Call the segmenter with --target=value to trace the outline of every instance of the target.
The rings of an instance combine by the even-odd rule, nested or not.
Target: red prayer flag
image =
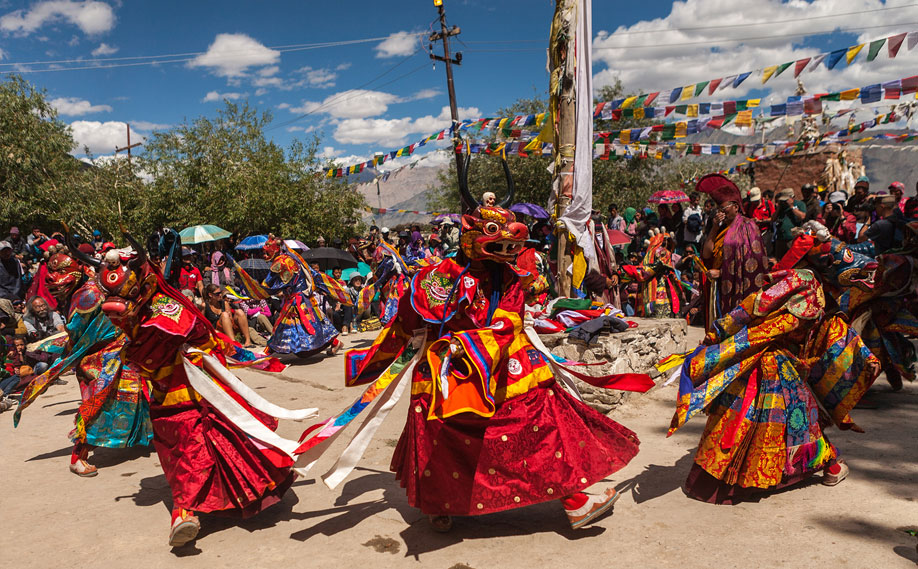
[[[895,58],[907,34],[906,33],[902,33],[893,36],[889,36],[887,44],[888,48],[888,54],[890,59]]]
[[[901,94],[907,94],[912,93],[918,91],[918,76],[914,76],[902,79],[901,84]]]
[[[650,94],[649,94],[645,100],[644,102],[644,106],[651,106],[652,102],[656,99],[659,94],[659,92],[654,92]]]
[[[711,80],[708,86],[708,91],[709,95],[712,95],[717,88],[721,83],[723,79],[722,78],[718,78],[718,79]]]
[[[811,58],[805,58],[803,59],[797,60],[795,64],[794,76],[796,79],[799,75],[807,65],[810,62]]]

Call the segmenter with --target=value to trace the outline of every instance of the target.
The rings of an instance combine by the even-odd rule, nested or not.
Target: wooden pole
[[[550,73],[551,105],[555,115],[555,126],[553,152],[554,164],[552,187],[555,203],[554,218],[560,220],[571,201],[573,190],[573,176],[576,129],[576,100],[574,66],[569,62],[576,32],[577,0],[556,0],[556,9],[552,25],[550,44]],[[572,283],[567,271],[573,261],[568,230],[561,224],[556,224],[555,231],[557,239],[557,274],[558,292],[563,296],[570,296]]]

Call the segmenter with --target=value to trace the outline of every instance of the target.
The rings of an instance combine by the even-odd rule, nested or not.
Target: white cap
[[[382,232],[380,233],[389,233],[390,231],[391,230],[387,227],[382,227],[380,231]]]

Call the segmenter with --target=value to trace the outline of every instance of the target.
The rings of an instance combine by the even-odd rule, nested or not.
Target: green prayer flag
[[[742,111],[747,110],[747,100],[737,100],[736,103],[736,111]]]
[[[733,113],[725,116],[723,121],[722,126],[724,126],[736,119],[737,115],[737,113]]]
[[[867,62],[870,62],[874,60],[885,43],[887,38],[883,38],[869,43],[869,49],[867,58]]]
[[[661,132],[661,140],[673,140],[675,137],[675,133],[676,127],[675,123],[669,123],[664,126]]]
[[[738,150],[738,145],[732,145],[730,148],[729,155],[736,155]]]
[[[632,107],[640,107],[644,106],[644,103],[648,96],[648,94],[643,94],[638,97],[636,101],[632,104]]]
[[[795,62],[787,62],[778,66],[772,78],[774,78],[778,76],[785,70]]]
[[[840,97],[841,93],[840,92],[836,92],[834,93],[830,93],[822,96],[821,99],[827,101],[841,101]]]
[[[686,114],[688,106],[688,105],[684,104],[682,105],[677,105],[675,108],[675,112],[679,114]]]
[[[694,96],[699,96],[704,90],[709,83],[709,81],[705,81],[698,83],[695,85]]]

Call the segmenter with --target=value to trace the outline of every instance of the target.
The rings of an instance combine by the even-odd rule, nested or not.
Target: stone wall
[[[594,345],[571,339],[565,334],[539,335],[543,342],[552,353],[566,359],[588,363],[604,361],[609,363],[600,366],[586,367],[577,370],[593,375],[628,373],[647,373],[653,376],[657,373],[653,365],[667,355],[688,351],[688,327],[685,321],[680,319],[652,319],[628,318],[638,323],[638,327],[619,333],[603,334]],[[577,379],[578,386],[586,402],[595,409],[603,413],[607,413],[625,401],[630,393],[593,387]]]

